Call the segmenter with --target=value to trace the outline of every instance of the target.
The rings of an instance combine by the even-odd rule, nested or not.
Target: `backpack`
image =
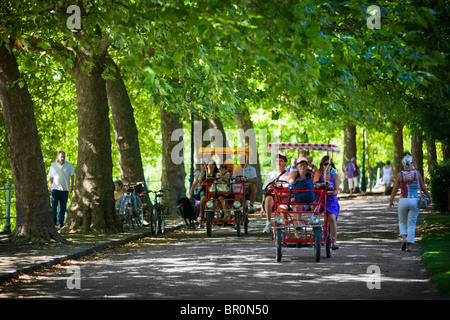
[[[297,178],[294,183],[293,188],[295,190],[308,190],[308,192],[295,192],[294,195],[294,201],[300,203],[306,203],[308,204],[315,201],[315,194],[311,191],[315,189],[314,188],[313,181],[312,183],[311,179],[305,178]]]

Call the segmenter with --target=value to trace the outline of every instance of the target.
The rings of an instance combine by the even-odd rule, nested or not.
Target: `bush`
[[[425,265],[428,274],[431,278],[431,281],[443,295],[450,295],[450,215],[430,215],[425,218],[421,228],[423,233],[420,240],[420,243],[422,247],[422,259]]]
[[[450,187],[450,161],[445,162],[437,163],[430,167],[430,180],[429,182],[433,205],[433,209],[445,213],[449,210],[448,205],[448,199]]]

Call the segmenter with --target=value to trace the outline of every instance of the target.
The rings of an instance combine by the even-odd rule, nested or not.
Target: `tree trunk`
[[[184,145],[182,145],[180,150],[179,145],[184,143],[182,134],[180,139],[180,134],[172,134],[178,132],[182,133],[183,127],[179,120],[180,118],[178,114],[174,113],[170,113],[161,108],[160,112],[161,120],[162,148],[162,166],[161,189],[170,189],[170,192],[166,192],[164,197],[162,198],[162,202],[165,207],[167,215],[175,212],[176,202],[181,198],[186,197],[185,178],[186,175],[184,165],[184,160],[180,164],[178,160],[184,158]],[[172,141],[173,136],[179,138]]]
[[[357,150],[356,141],[356,125],[350,125],[345,128],[344,137],[344,149],[342,169],[342,182],[343,192],[347,193],[349,192],[348,183],[348,179],[345,178],[345,168],[347,164],[353,157],[356,159]]]
[[[435,140],[426,140],[427,154],[427,168],[430,168],[430,166],[437,162],[437,154]]]
[[[56,229],[53,223],[47,185],[45,168],[34,113],[32,100],[26,83],[21,77],[15,57],[5,46],[0,46],[0,102],[5,124],[6,138],[11,160],[11,168],[15,181],[16,209],[16,226],[12,234],[12,240],[17,241],[47,242],[53,239],[59,242],[65,242]]]
[[[145,180],[137,129],[134,116],[134,111],[118,67],[112,58],[107,55],[106,60],[107,66],[113,70],[114,79],[106,79],[106,91],[112,114],[116,145],[118,150],[121,176],[122,181],[126,184],[136,182],[146,181]],[[151,201],[146,193],[145,200],[147,206],[151,206]]]
[[[426,140],[427,156],[427,166],[426,175],[423,176],[425,183],[428,183],[430,177],[429,176],[429,171],[432,165],[437,162],[437,158],[436,145],[434,140]]]
[[[211,138],[214,137],[212,140],[212,146],[215,148],[222,148],[229,147],[227,139],[225,130],[224,129],[222,121],[218,118],[212,119],[214,118],[209,118],[209,128],[213,133],[211,134]],[[224,163],[229,157],[231,160],[232,156],[228,155],[224,156],[219,154],[215,156],[220,160],[218,160],[219,164]]]
[[[142,162],[137,129],[134,116],[134,111],[125,86],[120,73],[119,69],[111,57],[106,57],[107,66],[113,70],[114,74],[114,79],[110,79],[106,80],[106,89],[109,103],[110,103],[114,127],[115,137],[116,143],[118,150],[120,165],[121,177],[124,183],[137,182],[145,180]]]
[[[393,136],[393,176],[395,177],[396,173],[400,172],[403,168],[401,161],[402,160],[404,155],[403,144],[403,129],[404,123],[394,122],[392,124],[396,130]]]
[[[421,135],[412,135],[411,140],[411,152],[413,159],[415,168],[420,172],[422,177],[424,176],[423,167],[423,140]]]
[[[450,146],[445,145],[442,141],[441,146],[441,148],[443,156],[443,160],[444,162],[450,159]]]
[[[209,128],[209,124],[207,119],[203,119],[198,115],[194,115],[194,158],[195,164],[201,164],[202,162],[202,156],[199,152],[200,147],[207,147],[210,143],[209,136],[204,139],[205,133]]]
[[[242,147],[248,146],[252,154],[249,158],[249,164],[256,169],[257,177],[257,183],[256,187],[257,195],[257,201],[261,201],[262,197],[262,188],[263,184],[261,174],[261,170],[256,140],[256,133],[254,129],[253,125],[251,121],[250,114],[247,107],[245,107],[240,114],[236,113],[235,118],[237,122],[240,136],[240,139]],[[253,135],[255,139],[249,137]],[[246,141],[247,136],[248,140]]]
[[[79,54],[75,66],[71,71],[76,80],[78,127],[78,164],[75,171],[77,180],[66,226],[69,232],[100,233],[114,233],[122,231],[122,225],[115,213],[114,188],[112,177],[112,164],[109,113],[105,81],[102,77],[104,67],[100,58],[93,59]],[[80,68],[88,62],[94,65],[89,72]]]

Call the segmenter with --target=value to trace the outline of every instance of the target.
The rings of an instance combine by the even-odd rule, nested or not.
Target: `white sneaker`
[[[271,233],[272,231],[272,225],[271,221],[267,221],[265,227],[263,231],[263,233]]]

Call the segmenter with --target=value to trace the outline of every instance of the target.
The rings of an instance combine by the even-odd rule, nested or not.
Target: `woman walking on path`
[[[392,179],[392,169],[390,161],[389,160],[385,163],[387,164],[382,168],[381,172],[382,176],[383,184],[385,188],[385,190],[390,186]]]
[[[402,162],[404,169],[396,175],[392,192],[390,198],[389,207],[394,207],[393,201],[397,192],[399,187],[401,188],[401,197],[398,203],[398,208],[399,230],[402,241],[401,250],[411,251],[411,246],[415,241],[415,232],[416,224],[419,212],[419,182],[420,184],[420,188],[430,200],[431,197],[424,183],[419,171],[412,168],[413,160],[410,155],[406,155],[402,160]]]

